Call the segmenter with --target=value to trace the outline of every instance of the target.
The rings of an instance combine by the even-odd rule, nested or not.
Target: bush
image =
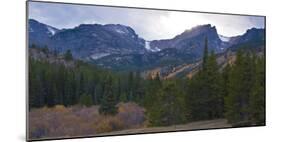
[[[96,119],[96,117],[97,107],[84,108],[77,106],[75,106],[67,108],[61,105],[58,105],[52,108],[48,108],[46,107],[38,109],[34,109],[29,112],[29,126],[30,138],[46,138],[65,137],[72,136],[91,135],[96,133],[94,127],[92,127],[96,121],[91,121]],[[86,114],[85,112],[84,110],[86,110]],[[80,113],[76,112],[79,111]]]
[[[116,117],[109,116],[105,117],[101,117],[100,121],[99,122],[95,127],[97,131],[97,133],[101,133],[114,131],[123,129],[124,127],[124,122],[123,124],[122,120],[121,120]]]
[[[118,118],[123,121],[126,128],[129,128],[142,126],[145,120],[145,114],[144,108],[141,107],[134,103],[119,103],[118,106],[118,111],[119,113],[117,115]]]
[[[57,105],[51,108],[45,107],[38,109],[32,109],[29,113],[29,130],[30,138],[48,138],[67,137],[80,136],[91,135],[108,132],[122,130],[122,129],[139,128],[144,126],[145,117],[144,116],[144,109],[134,103],[118,103],[118,109],[119,113],[115,116],[107,115],[99,115],[99,106],[82,107],[80,105],[68,107],[64,107],[63,105]]]

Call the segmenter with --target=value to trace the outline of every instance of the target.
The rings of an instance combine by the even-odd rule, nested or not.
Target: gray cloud
[[[211,14],[201,13],[181,12],[167,11],[121,8],[106,7],[82,5],[75,5],[51,3],[29,2],[29,17],[52,26],[62,29],[63,28],[72,28],[83,23],[87,23],[94,24],[92,23],[107,24],[123,24],[131,27],[142,37],[148,40],[171,38],[187,29],[189,29],[197,25],[208,24],[215,25],[220,35],[231,36],[242,34],[248,29],[253,27],[260,28],[264,28],[264,17],[225,15]]]

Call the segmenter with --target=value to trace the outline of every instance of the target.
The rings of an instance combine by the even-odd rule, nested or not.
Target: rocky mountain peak
[[[216,52],[217,53],[222,53],[228,50],[229,48],[234,49],[244,45],[255,47],[260,47],[263,43],[265,37],[264,33],[264,29],[260,29],[254,28],[247,30],[245,34],[234,37],[226,37],[218,34],[215,26],[210,24],[200,25],[187,30],[173,38],[169,39],[146,41],[142,38],[138,36],[132,28],[128,26],[119,24],[108,24],[104,25],[98,24],[82,24],[74,28],[71,28],[59,30],[51,26],[44,24],[30,18],[29,23],[29,44],[35,43],[40,47],[47,45],[48,48],[59,53],[64,53],[65,51],[70,50],[75,58],[88,61],[105,67],[116,68],[136,68],[160,65],[170,62],[177,64],[194,61],[201,58],[205,44],[205,38],[208,38],[208,49]]]
[[[197,36],[204,35],[209,37],[210,36],[217,38],[218,38],[218,34],[215,26],[211,26],[210,24],[206,24],[204,25],[200,25],[184,31],[184,32],[179,35],[178,35],[173,39],[175,39],[192,38]]]

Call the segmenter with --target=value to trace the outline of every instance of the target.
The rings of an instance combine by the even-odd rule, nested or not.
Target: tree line
[[[97,68],[96,66],[92,65],[73,59],[71,52],[69,50],[62,55],[56,55],[56,58],[63,58],[67,62],[73,62],[75,67],[65,65],[60,63],[51,63],[46,60],[39,60],[29,56],[29,109],[44,107],[44,106],[51,107],[59,105],[69,106],[79,104],[84,106],[101,105],[100,112],[106,114],[115,114],[117,110],[115,105],[119,102],[125,102],[134,101],[140,103],[144,95],[143,83],[144,81],[141,77],[139,72],[119,73],[114,73],[110,71]],[[42,48],[32,45],[31,48],[35,48],[44,53],[49,53],[50,51],[46,47]]]

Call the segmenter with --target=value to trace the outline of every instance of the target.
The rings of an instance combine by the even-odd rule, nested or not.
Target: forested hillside
[[[222,70],[218,65],[215,53],[208,50],[208,41],[206,37],[204,44],[204,49],[202,63],[198,72],[190,78],[185,77],[179,78],[161,79],[158,73],[154,78],[145,78],[141,76],[141,72],[113,72],[109,70],[102,69],[93,65],[74,59],[70,50],[63,54],[58,54],[47,49],[49,48],[39,48],[35,45],[30,46],[29,65],[29,112],[37,111],[42,108],[57,108],[57,106],[63,106],[63,108],[71,108],[75,106],[82,106],[80,109],[98,106],[98,114],[106,118],[119,116],[121,111],[117,104],[134,102],[137,106],[144,109],[142,116],[139,111],[135,112],[136,120],[141,117],[143,121],[138,121],[138,127],[144,127],[166,126],[189,123],[194,121],[226,118],[232,126],[240,126],[265,125],[265,63],[264,54],[257,54],[257,52],[248,48],[243,48],[236,53],[236,59],[234,63],[226,65]],[[31,135],[35,138],[39,138],[46,135],[48,127],[35,128],[31,131]],[[130,126],[122,127],[126,122],[116,129],[115,123],[100,131],[98,127],[91,133],[109,132],[115,130],[122,130]],[[36,133],[44,128],[44,133]]]

